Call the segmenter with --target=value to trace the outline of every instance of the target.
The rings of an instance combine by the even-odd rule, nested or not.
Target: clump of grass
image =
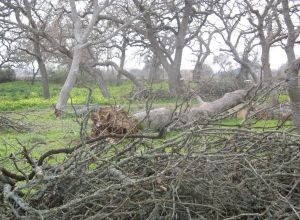
[[[285,102],[289,102],[290,100],[289,96],[287,95],[289,94],[279,94],[278,99],[279,102],[281,103]]]

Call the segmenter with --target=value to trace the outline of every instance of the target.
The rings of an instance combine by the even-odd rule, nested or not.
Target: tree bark
[[[300,132],[300,91],[298,81],[298,72],[300,69],[300,59],[298,59],[293,62],[289,64],[289,68],[287,69],[288,87],[288,92],[291,102],[292,117],[293,119],[294,124],[296,127],[298,131],[299,134]]]
[[[158,59],[154,53],[153,55],[150,66],[149,71],[148,82],[151,83],[156,83],[160,82],[159,69],[160,64]]]
[[[176,66],[178,65],[173,65],[175,66],[170,66],[168,70],[167,68],[168,80],[169,90],[171,94],[182,95],[184,91],[183,86],[183,80],[181,76],[180,70],[181,69]]]

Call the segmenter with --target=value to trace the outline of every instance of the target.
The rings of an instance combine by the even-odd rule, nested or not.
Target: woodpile
[[[300,137],[294,133],[279,130],[257,131],[242,127],[207,127],[196,125],[170,137],[156,141],[145,137],[129,138],[112,145],[102,139],[76,146],[57,149],[51,149],[43,154],[37,161],[24,151],[19,153],[22,165],[27,165],[29,171],[23,171],[24,175],[0,167],[0,212],[0,219],[74,219],[79,220],[90,219],[120,219],[124,220],[135,219],[247,219],[298,219],[300,203],[300,186],[299,181],[300,165]],[[48,163],[46,159],[59,153],[64,153],[66,159],[55,164]],[[43,177],[39,179],[37,168],[29,165],[35,163],[39,169],[43,169]],[[10,162],[10,167],[14,167],[14,162],[7,158],[3,158]]]

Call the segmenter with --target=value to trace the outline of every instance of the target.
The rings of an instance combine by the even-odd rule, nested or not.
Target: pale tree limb
[[[238,90],[228,93],[226,93],[223,97],[212,102],[205,102],[198,96],[197,98],[200,103],[200,105],[193,107],[189,110],[179,115],[177,114],[172,115],[173,111],[168,108],[161,108],[153,109],[148,112],[147,111],[143,112],[139,112],[134,115],[139,120],[144,121],[146,126],[150,128],[157,129],[164,127],[167,124],[175,117],[180,118],[186,123],[189,123],[196,120],[196,121],[202,118],[207,118],[218,114],[236,106],[237,105],[245,101],[251,90]]]

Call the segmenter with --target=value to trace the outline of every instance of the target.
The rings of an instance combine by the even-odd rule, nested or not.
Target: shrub
[[[57,68],[51,68],[48,70],[49,78],[49,82],[52,83],[56,83],[63,84],[65,81],[67,76],[67,72],[65,68],[63,67],[59,67]]]
[[[4,69],[0,69],[0,83],[14,81],[16,80],[16,75],[13,69],[9,68],[2,68]]]
[[[229,74],[227,75],[218,76],[212,77],[202,77],[197,83],[197,89],[201,95],[211,98],[213,100],[221,97],[226,93],[234,91],[238,89],[240,89],[246,86],[247,85],[240,85],[237,80],[235,76]]]

